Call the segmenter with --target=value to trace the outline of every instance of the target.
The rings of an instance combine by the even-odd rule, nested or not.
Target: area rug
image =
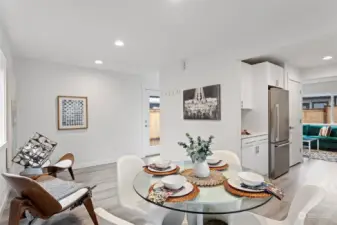
[[[311,152],[309,155],[309,151],[308,149],[304,149],[303,154],[304,157],[314,159],[322,160],[330,162],[337,162],[337,152],[326,151],[320,150],[319,151],[315,150],[311,150]]]
[[[47,220],[38,219],[34,220],[34,222],[30,224],[32,225],[83,225],[82,220],[73,214],[71,213],[62,213],[54,216]],[[29,224],[27,220],[21,220],[20,223],[20,225],[27,225]]]

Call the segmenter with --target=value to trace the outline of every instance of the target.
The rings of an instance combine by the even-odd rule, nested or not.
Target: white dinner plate
[[[178,166],[174,164],[172,163],[171,163],[169,168],[165,170],[157,170],[150,167],[148,167],[149,170],[153,172],[169,172],[175,170],[177,167]]]
[[[215,164],[210,165],[212,164],[208,164],[210,168],[215,168],[225,166],[227,164],[223,159],[219,164],[213,165]]]
[[[264,190],[255,190],[249,189],[242,187],[241,186],[241,182],[239,178],[229,178],[227,181],[230,186],[236,189],[247,192],[260,193],[264,192]]]
[[[169,197],[179,197],[184,196],[192,192],[194,188],[194,187],[191,183],[187,182],[184,185],[184,189],[183,189],[177,193],[174,194]],[[155,187],[153,188],[157,188],[165,185],[162,184],[164,183],[159,182],[153,186]]]

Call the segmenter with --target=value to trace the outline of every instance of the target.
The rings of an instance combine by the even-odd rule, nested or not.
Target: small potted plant
[[[206,140],[202,140],[200,136],[197,137],[197,140],[195,140],[189,135],[191,134],[186,133],[186,137],[189,139],[189,143],[187,144],[183,142],[178,142],[178,145],[182,146],[186,150],[187,154],[191,159],[194,165],[194,172],[197,177],[208,177],[210,173],[210,170],[206,160],[207,157],[212,155],[213,154],[211,150],[210,151],[210,146],[214,137],[215,136],[211,136]]]

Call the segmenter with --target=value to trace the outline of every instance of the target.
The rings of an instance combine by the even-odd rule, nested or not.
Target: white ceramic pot
[[[210,175],[210,171],[207,161],[203,161],[205,162],[198,162],[194,163],[194,172],[197,177],[202,177],[200,178],[207,177]]]

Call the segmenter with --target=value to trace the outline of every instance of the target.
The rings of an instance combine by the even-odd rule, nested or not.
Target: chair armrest
[[[113,215],[109,213],[105,210],[101,208],[97,208],[96,207],[95,212],[98,217],[98,218],[100,225],[135,225],[132,223],[128,222]]]

